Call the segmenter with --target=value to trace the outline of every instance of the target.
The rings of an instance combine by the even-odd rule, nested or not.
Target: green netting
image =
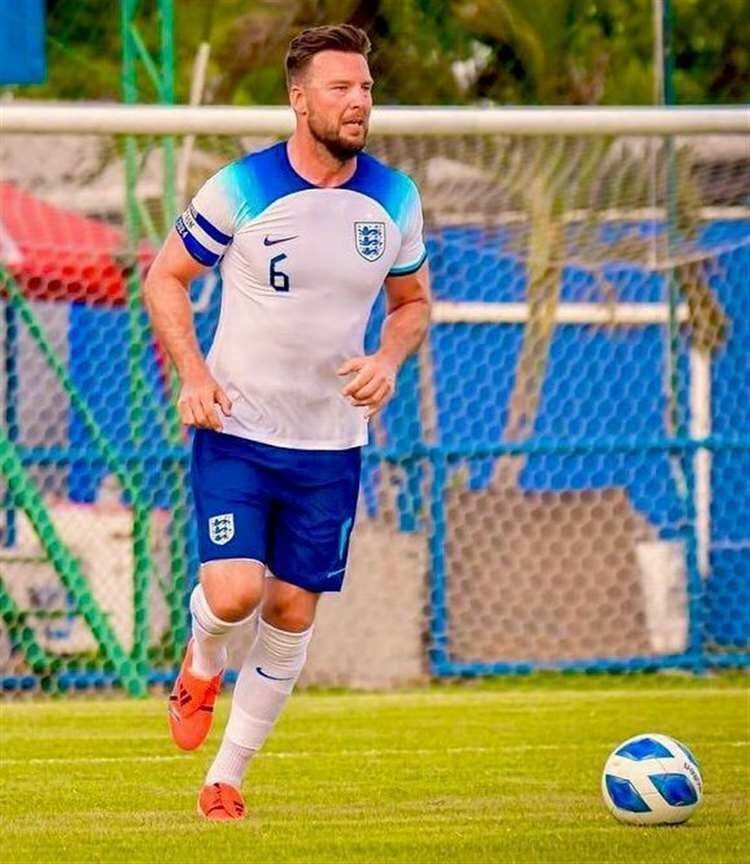
[[[748,375],[750,250],[750,174],[745,137],[679,138],[670,145],[654,137],[408,136],[372,140],[371,151],[414,175],[422,191],[437,307],[428,345],[404,367],[397,397],[373,426],[346,591],[340,600],[323,603],[306,679],[317,683],[384,684],[425,675],[496,673],[540,667],[627,669],[748,663],[750,539]],[[5,693],[122,687],[135,694],[172,676],[187,634],[186,596],[197,572],[188,477],[188,442],[173,409],[174,381],[150,334],[138,292],[155,247],[144,230],[150,213],[155,241],[163,232],[165,205],[161,143],[141,137],[8,135],[1,146],[9,180],[0,185],[7,242],[3,248],[0,461],[0,682]],[[227,160],[271,139],[198,138],[188,174],[188,193]],[[197,329],[204,349],[213,337],[221,288],[220,273],[211,272],[190,287]],[[134,145],[143,158],[134,196],[126,206],[126,152]],[[372,349],[384,311],[375,308],[366,343]],[[131,230],[134,217],[144,238],[134,243]]]

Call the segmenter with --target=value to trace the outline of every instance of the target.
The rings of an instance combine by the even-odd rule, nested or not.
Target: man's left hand
[[[372,355],[350,358],[336,371],[340,377],[356,373],[353,379],[343,388],[342,393],[354,407],[367,407],[366,417],[368,420],[384,407],[394,394],[397,370],[397,366],[378,353]]]

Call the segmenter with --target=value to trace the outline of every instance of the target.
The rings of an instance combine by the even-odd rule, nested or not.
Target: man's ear
[[[307,115],[307,103],[305,94],[303,88],[297,84],[291,84],[289,91],[289,98],[290,104],[295,114],[303,115]]]

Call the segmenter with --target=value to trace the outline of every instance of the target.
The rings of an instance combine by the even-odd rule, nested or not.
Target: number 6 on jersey
[[[269,266],[269,285],[279,292],[288,292],[290,288],[290,280],[288,275],[275,266],[288,257],[286,254],[283,253],[271,258]]]

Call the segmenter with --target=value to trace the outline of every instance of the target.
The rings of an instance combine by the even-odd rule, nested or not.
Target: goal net
[[[749,135],[740,111],[477,111],[383,110],[374,119],[369,151],[413,176],[421,190],[435,303],[429,339],[402,370],[395,399],[373,423],[364,461],[359,512],[343,594],[323,600],[305,679],[308,683],[380,686],[435,676],[494,674],[539,668],[622,669],[747,665],[750,655],[750,180]],[[135,693],[172,676],[187,636],[186,599],[198,569],[187,478],[189,441],[174,411],[175,380],[150,333],[139,297],[143,276],[175,214],[205,179],[228,161],[278,140],[290,130],[287,112],[242,110],[71,109],[65,112],[10,105],[0,152],[4,173],[0,188],[0,407],[0,684],[3,692],[122,686]],[[217,321],[222,280],[217,269],[190,286],[198,337],[207,348]],[[374,350],[384,313],[381,297],[368,328],[367,350]]]

